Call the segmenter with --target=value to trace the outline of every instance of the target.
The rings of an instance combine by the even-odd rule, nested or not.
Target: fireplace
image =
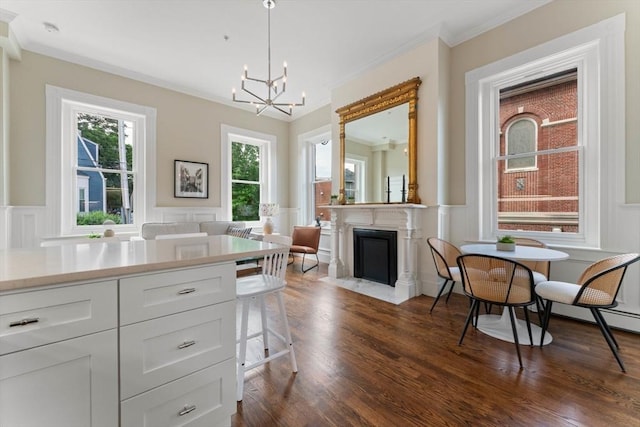
[[[397,232],[371,229],[353,228],[354,250],[354,277],[385,284],[394,287],[397,280]]]
[[[353,204],[328,206],[331,212],[331,258],[328,271],[330,278],[345,278],[354,277],[354,243],[353,230],[358,229],[378,231],[387,230],[396,234],[396,250],[389,250],[390,255],[384,260],[394,257],[398,261],[391,264],[396,269],[397,279],[393,288],[385,285],[392,280],[386,280],[384,285],[369,279],[375,286],[394,291],[394,303],[400,303],[421,294],[420,285],[417,279],[417,262],[418,246],[422,245],[418,212],[426,207],[426,205],[393,203],[387,204]]]

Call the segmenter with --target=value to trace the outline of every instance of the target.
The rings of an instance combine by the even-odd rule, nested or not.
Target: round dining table
[[[463,254],[478,254],[494,256],[519,261],[559,261],[569,259],[569,254],[564,252],[552,249],[520,245],[516,245],[514,251],[498,251],[495,244],[470,244],[461,246],[460,249]],[[501,315],[486,314],[478,316],[477,329],[488,335],[505,341],[514,342],[514,338],[507,307],[505,307]],[[525,321],[521,320],[516,320],[516,329],[519,343],[528,345],[532,344],[529,338]],[[531,328],[533,343],[539,344],[542,330],[539,326],[531,323]],[[543,346],[552,342],[552,336],[547,332],[544,339]]]

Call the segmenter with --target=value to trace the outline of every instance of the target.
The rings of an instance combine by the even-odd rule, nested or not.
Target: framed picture
[[[174,193],[174,197],[187,198],[208,198],[208,163],[203,163],[179,160],[174,160],[174,166],[175,184]]]

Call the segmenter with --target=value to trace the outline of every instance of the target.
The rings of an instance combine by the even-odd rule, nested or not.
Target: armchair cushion
[[[318,227],[313,226],[309,227],[295,226],[292,237],[292,245],[289,252],[299,253],[312,254],[317,254],[319,244],[321,229]]]

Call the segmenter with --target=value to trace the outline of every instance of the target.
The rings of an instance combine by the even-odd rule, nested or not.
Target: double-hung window
[[[297,165],[297,177],[294,194],[290,201],[294,204],[298,204],[300,209],[298,218],[295,222],[299,224],[312,224],[319,220],[322,226],[328,226],[330,219],[330,209],[323,207],[331,204],[332,188],[332,165],[333,147],[329,125],[298,135],[297,157],[299,161]]]
[[[226,206],[224,210],[230,219],[236,221],[243,221],[254,228],[260,225],[259,203],[277,203],[276,164],[276,140],[274,136],[222,125],[222,158],[224,159],[222,180],[228,184],[223,186],[222,198]]]
[[[46,234],[57,236],[102,233],[104,221],[111,220],[116,224],[113,228],[118,233],[136,233],[149,214],[149,210],[155,203],[155,109],[47,85],[47,214],[48,222]]]
[[[612,179],[602,180],[614,176],[608,158],[624,147],[624,139],[619,137],[624,131],[624,100],[615,95],[624,91],[624,17],[616,17],[472,71],[466,74],[467,100],[467,188],[470,222],[480,240],[494,240],[497,236],[508,234],[537,238],[549,243],[588,247],[600,247],[600,224],[607,212],[602,206],[611,197]]]
[[[364,202],[366,176],[366,159],[352,155],[345,158],[344,170],[345,178],[345,196],[348,203]]]
[[[310,163],[312,166],[313,174],[311,188],[312,201],[314,218],[318,221],[330,221],[330,210],[322,207],[331,204],[331,190],[332,192],[331,167],[332,143],[330,138],[324,137],[310,144],[310,153],[312,158]]]

